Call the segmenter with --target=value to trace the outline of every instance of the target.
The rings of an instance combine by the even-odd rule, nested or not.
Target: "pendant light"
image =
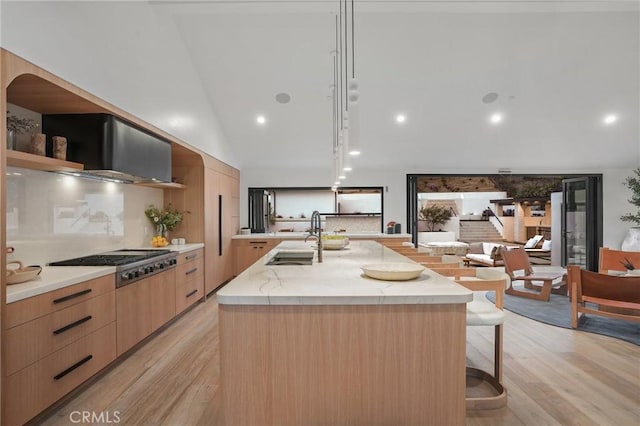
[[[331,88],[331,95],[333,102],[333,159],[334,179],[332,187],[339,185],[346,177],[346,172],[353,170],[352,157],[360,154],[359,138],[359,83],[355,76],[355,57],[354,50],[355,46],[354,29],[354,0],[351,0],[351,13],[349,17],[348,0],[339,0],[339,12],[336,16],[335,40],[336,40],[335,50],[331,52],[334,64],[334,82]],[[351,53],[351,64],[349,64],[349,53]],[[349,52],[349,44],[351,44],[351,52]]]

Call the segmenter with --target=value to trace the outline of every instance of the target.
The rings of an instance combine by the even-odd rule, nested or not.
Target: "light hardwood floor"
[[[640,347],[608,337],[554,327],[530,320],[507,311],[504,335],[504,383],[508,391],[508,407],[500,410],[467,413],[466,425],[604,425],[628,426],[640,424]],[[79,411],[116,414],[123,425],[217,425],[219,405],[219,357],[216,300],[212,297],[201,303],[91,385],[52,412],[48,418],[38,420],[38,424],[53,425],[67,425],[71,423],[70,414]],[[467,363],[491,371],[493,327],[470,327],[468,331]]]

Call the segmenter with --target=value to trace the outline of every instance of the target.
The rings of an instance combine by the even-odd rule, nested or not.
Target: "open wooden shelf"
[[[174,182],[167,183],[159,182],[157,183],[136,183],[136,185],[141,186],[157,188],[166,189],[186,189],[186,185]]]
[[[65,161],[43,156],[28,153],[14,150],[6,150],[7,166],[19,167],[44,171],[64,171],[71,172],[84,170],[84,165],[79,163]]]

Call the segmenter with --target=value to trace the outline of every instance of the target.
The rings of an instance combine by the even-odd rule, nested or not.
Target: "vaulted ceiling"
[[[455,169],[542,168],[547,170],[631,168],[640,163],[640,14],[638,1],[527,1],[354,0],[354,64],[359,86],[359,114],[362,155],[354,161],[354,171],[389,169],[421,173]],[[206,150],[206,132],[224,134],[241,169],[291,167],[314,169],[332,168],[333,114],[329,88],[334,79],[335,24],[340,2],[319,0],[157,1],[146,2],[4,2],[3,41],[37,63],[164,129]],[[183,133],[162,117],[181,108],[190,113],[206,112],[194,119],[199,125]],[[491,115],[502,113],[501,123],[490,123]],[[209,110],[216,116],[208,129],[206,121]],[[277,94],[289,95],[289,103],[278,102]],[[615,114],[616,121],[606,125],[604,118]],[[406,115],[405,123],[396,123],[398,113]],[[256,124],[258,114],[266,118],[264,125]],[[181,63],[188,72],[178,76]]]
[[[454,167],[462,163],[500,167],[538,162],[546,166],[617,167],[637,165],[640,151],[639,124],[639,18],[637,2],[554,2],[508,1],[489,2],[397,1],[354,1],[355,72],[360,84],[360,115],[363,155],[355,161],[355,168],[400,167],[417,170]],[[158,12],[172,17],[198,70],[202,83],[229,140],[240,150],[244,165],[253,168],[261,165],[315,167],[330,162],[332,146],[332,102],[328,97],[333,79],[333,64],[330,51],[335,48],[335,19],[339,1],[238,2],[153,3]],[[275,99],[280,92],[290,95],[291,101],[283,105]],[[503,121],[496,125],[488,121],[495,112],[503,114]],[[610,126],[602,122],[607,114],[615,114],[618,120]],[[255,120],[260,113],[266,117],[265,125],[258,125]],[[399,125],[394,117],[405,113],[406,121]]]

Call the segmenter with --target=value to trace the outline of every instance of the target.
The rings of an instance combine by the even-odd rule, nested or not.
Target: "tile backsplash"
[[[7,255],[7,261],[20,260],[24,265],[40,264],[117,249],[147,247],[155,229],[143,213],[148,204],[163,206],[163,190],[154,188],[100,181],[79,177],[19,168],[8,167],[6,179],[6,196],[7,246],[14,247],[14,253]]]

